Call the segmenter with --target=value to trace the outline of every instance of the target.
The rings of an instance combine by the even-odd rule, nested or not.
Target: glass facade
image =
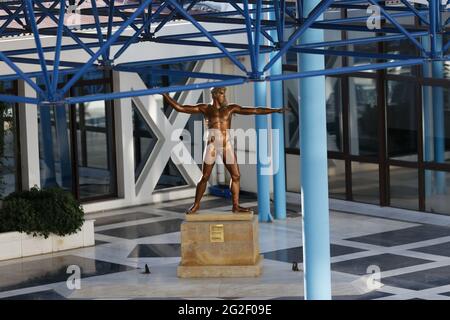
[[[88,201],[115,197],[117,193],[114,133],[113,104],[109,101],[95,101],[76,105],[50,106],[40,106],[38,114],[39,128],[39,139],[41,182],[42,187],[58,186],[70,191],[79,199],[83,201]],[[70,91],[69,96],[84,96],[96,93],[110,92],[112,86],[110,72],[89,72],[80,79]],[[67,79],[61,78],[60,80],[63,84]]]
[[[15,191],[20,189],[20,167],[19,150],[18,127],[18,120],[17,107],[15,104],[0,102],[0,199]],[[16,83],[8,81],[0,81],[0,93],[15,95],[17,94]]]
[[[349,77],[348,81],[349,85],[348,94],[349,105],[350,147],[350,151],[352,155],[356,155],[377,156],[378,152],[378,123],[373,119],[377,119],[378,108],[377,107],[376,84],[375,79],[367,78],[363,78]]]
[[[351,166],[352,172],[351,174],[352,178],[352,192],[353,200],[363,202],[377,204],[379,203],[379,166],[378,164],[362,162],[357,162],[353,161]]]
[[[352,73],[326,77],[326,107],[329,189],[330,197],[380,205],[445,214],[450,214],[450,202],[448,194],[450,187],[450,75],[447,62],[437,61],[418,66],[413,66],[383,70]],[[301,152],[299,145],[298,94],[299,80],[284,81],[284,100],[290,111],[285,114],[285,144],[287,153],[297,154]],[[415,55],[418,50],[407,41],[395,41],[355,48],[355,50],[376,53],[386,52],[392,54]],[[341,59],[343,66],[357,65],[378,62],[374,59],[345,57]],[[285,60],[284,72],[297,71],[296,62],[291,55],[290,60]],[[341,31],[348,39],[368,36],[351,31]]]

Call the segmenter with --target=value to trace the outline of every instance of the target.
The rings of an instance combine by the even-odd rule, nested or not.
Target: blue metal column
[[[65,189],[72,190],[72,169],[70,153],[68,132],[67,119],[65,104],[55,104],[55,126],[56,132],[57,144],[59,148],[59,158],[61,170],[61,179],[62,187]]]
[[[273,131],[278,133],[276,141],[273,136],[272,146],[274,167],[275,171],[273,180],[274,184],[274,208],[275,210],[274,215],[275,219],[286,219],[286,192],[285,169],[285,157],[284,134],[284,123],[283,114],[277,113],[272,113],[272,127]],[[271,81],[271,108],[283,108],[283,88],[282,81]],[[282,74],[282,59],[278,59],[278,61],[274,64],[270,70],[271,75]],[[276,41],[278,41],[277,32],[278,31],[274,30],[269,32],[270,36]],[[269,19],[274,19],[275,15],[272,11],[269,15]],[[271,53],[272,58],[276,53]]]
[[[257,192],[259,221],[268,222],[272,220],[270,210],[270,182],[269,175],[263,171],[267,171],[270,164],[262,163],[262,159],[267,159],[268,151],[268,140],[267,136],[268,122],[268,115],[255,115],[255,124],[257,140]],[[255,107],[262,107],[266,106],[266,83],[263,81],[258,81],[254,83]]]
[[[432,113],[433,109],[432,104],[432,100],[431,87],[427,86],[422,86],[422,100],[423,108],[422,112],[423,116],[424,155],[424,162],[432,161],[433,146],[432,121]],[[432,174],[433,172],[429,170],[425,170],[425,198],[429,197],[432,193]],[[423,77],[431,77],[431,71],[428,63],[424,63],[422,69],[423,67]],[[422,43],[426,51],[430,51],[430,42],[428,36],[425,36],[420,39],[422,39]]]
[[[444,107],[444,101],[443,88],[440,86],[433,86],[432,89],[433,115],[433,125],[434,147],[434,161],[437,163],[445,163],[445,140]],[[437,194],[445,194],[445,171],[435,171],[435,185]],[[443,78],[443,61],[432,61],[432,78]],[[435,43],[437,52],[442,49],[442,35],[437,33]]]
[[[270,181],[267,171],[270,164],[266,163],[262,163],[262,159],[267,159],[268,153],[268,115],[255,115],[255,125],[257,140],[257,192],[259,221],[264,222],[272,221],[272,217],[270,211]],[[254,84],[254,98],[256,107],[266,107],[266,98],[267,94],[265,81],[256,81]],[[258,54],[260,50],[257,50],[256,68],[260,72],[265,63],[265,56],[262,54]],[[259,33],[259,28],[257,27],[254,33],[254,39],[255,47],[264,43]],[[256,15],[257,19],[261,14],[262,1],[259,0],[259,11]]]
[[[41,179],[42,188],[54,187],[57,186],[56,179],[55,167],[53,147],[53,141],[51,125],[50,105],[39,105],[39,120],[41,128],[42,140],[43,158],[45,167],[44,168],[43,177],[43,182]]]
[[[325,76],[317,76],[300,80],[300,109],[299,116],[301,165],[300,163],[303,227],[304,284],[305,292],[305,299],[310,300],[316,299],[327,300],[331,299],[330,243],[329,236],[328,172],[327,163],[326,114],[325,87]],[[313,70],[324,69],[324,55],[299,54],[299,71],[303,72]],[[308,29],[300,38],[300,44],[323,41],[323,31],[315,29]],[[303,18],[307,16],[320,1],[316,0],[303,1]]]
[[[424,162],[432,161],[433,143],[432,126],[432,109],[433,111],[432,102],[432,93],[430,95],[431,87],[427,86],[422,86],[422,100],[423,108],[422,112],[423,116],[424,155]],[[433,172],[429,170],[425,170],[425,195],[427,199],[432,193],[432,174]],[[423,77],[431,77],[431,71],[428,63],[423,63]],[[426,51],[430,51],[430,45],[428,36],[424,36],[422,39],[422,43]]]

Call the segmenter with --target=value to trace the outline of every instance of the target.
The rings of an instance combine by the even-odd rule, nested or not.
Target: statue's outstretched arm
[[[199,113],[203,113],[205,110],[207,106],[206,104],[190,105],[181,105],[166,93],[162,94],[166,102],[173,108],[179,112],[187,113],[192,114]]]
[[[282,113],[286,110],[283,108],[278,108],[280,109],[272,108],[262,108],[246,107],[242,107],[238,105],[234,105],[233,110],[234,112],[238,114],[249,115],[261,115],[275,113]]]

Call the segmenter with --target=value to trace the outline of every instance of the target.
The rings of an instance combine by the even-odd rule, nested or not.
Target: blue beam
[[[59,150],[59,158],[61,173],[61,183],[63,188],[68,190],[72,190],[72,166],[69,145],[70,147],[68,132],[67,120],[66,107],[64,103],[59,103],[54,105],[55,122],[56,138],[56,142],[58,146]]]
[[[45,58],[42,49],[39,33],[36,22],[34,14],[33,6],[33,2],[30,0],[25,0],[28,12],[29,20],[30,25],[33,32],[36,47],[38,56],[41,61],[41,67],[42,69],[44,82],[47,90],[46,98],[52,99],[53,95],[51,91],[52,86],[51,86],[45,62]]]
[[[257,191],[258,213],[259,222],[269,222],[273,220],[270,210],[270,181],[269,177],[270,163],[268,163],[268,115],[255,115],[255,125],[257,141],[257,163],[256,167],[257,181]],[[257,0],[256,5],[256,12],[254,16],[255,24],[255,30],[253,33],[253,42],[255,47],[254,56],[255,54],[256,69],[252,70],[253,76],[262,75],[262,67],[265,62],[265,56],[259,52],[259,46],[264,44],[264,40],[260,36],[260,27],[262,4],[262,0]],[[256,107],[266,107],[267,103],[267,85],[265,81],[254,81],[254,101]]]
[[[16,72],[18,76],[31,86],[38,94],[45,95],[44,91],[24,73],[19,67],[15,64],[6,56],[0,51],[0,60],[4,61],[12,70]]]
[[[422,98],[423,108],[422,112],[423,116],[423,127],[424,151],[423,160],[426,162],[432,162],[433,160],[433,125],[432,121],[433,117],[432,87],[426,86],[422,86]],[[426,199],[432,195],[432,183],[433,171],[429,170],[425,170],[425,195]],[[430,63],[424,63],[422,67],[424,77],[432,77],[432,72],[430,67]],[[430,41],[429,36],[423,36],[422,39],[422,43],[426,51],[430,50]]]
[[[273,161],[274,173],[273,179],[274,187],[274,215],[275,219],[286,219],[286,192],[285,163],[284,120],[283,114],[277,113],[271,114],[272,128],[276,133],[272,138]],[[283,108],[283,86],[282,81],[271,81],[270,84],[271,91],[270,95],[272,108]],[[272,67],[269,72],[273,75],[277,75],[282,74],[282,62],[280,58]],[[279,30],[270,32],[275,41],[278,41]],[[268,15],[272,18],[276,18],[273,12]],[[275,52],[270,54],[274,56]]]
[[[89,49],[89,47],[84,43],[66,26],[64,26],[64,32],[69,36],[82,48],[90,55],[93,55],[93,51]],[[40,2],[36,2],[36,3],[40,8],[42,10],[47,13],[49,18],[52,19],[58,26],[59,22],[58,19],[55,17],[53,13],[49,12],[47,8],[43,6]]]
[[[39,123],[41,127],[41,134],[43,153],[43,166],[44,164],[43,172],[41,178],[41,183],[43,188],[53,187],[57,186],[56,178],[55,161],[53,147],[53,137],[51,120],[50,109],[50,105],[39,105]]]
[[[219,81],[210,81],[202,83],[198,83],[187,85],[175,86],[163,87],[139,90],[123,92],[117,92],[111,93],[99,94],[88,96],[84,96],[69,98],[65,99],[66,103],[70,104],[83,103],[92,101],[120,99],[158,94],[172,92],[191,90],[198,90],[208,88],[223,86],[223,87],[236,85],[240,85],[246,82],[245,78],[240,77],[235,79]]]
[[[409,66],[423,64],[425,59],[411,59],[409,60],[397,61],[391,62],[360,65],[351,67],[345,67],[329,69],[324,69],[308,71],[303,71],[296,73],[287,74],[272,76],[268,76],[265,80],[272,81],[281,80],[300,79],[319,76],[328,75],[334,75],[357,72],[361,71],[376,70],[380,70],[394,67],[403,66]]]
[[[23,10],[25,3],[22,3],[21,5],[13,14],[9,13],[9,16],[7,20],[0,28],[0,35],[4,34],[3,33],[13,20],[16,20],[22,10]]]
[[[62,95],[66,93],[83,75],[92,64],[97,60],[99,56],[106,52],[122,33],[134,20],[145,8],[152,0],[145,0],[139,7],[130,17],[103,45],[86,63],[68,82],[59,92]]]
[[[271,59],[267,65],[263,68],[263,72],[269,70],[276,61],[289,50],[292,45],[294,45],[297,40],[317,19],[330,5],[334,0],[323,0],[320,2],[314,1],[315,6],[307,17],[305,17],[306,19],[300,26],[283,46],[277,54],[273,57]]]
[[[52,86],[51,90],[53,97],[56,93],[59,75],[60,58],[63,30],[64,23],[65,7],[65,0],[60,0],[60,11],[58,24],[56,44],[55,46],[56,48],[54,56],[53,73],[52,82]]]
[[[0,94],[0,101],[8,103],[17,103],[32,104],[36,104],[38,103],[38,99],[19,96],[10,95]]]
[[[185,11],[176,1],[172,0],[167,0],[168,2],[178,10],[178,12],[188,20],[200,31],[212,42],[237,66],[244,72],[248,72],[247,71],[244,65],[232,55],[231,55],[225,47],[223,47],[221,43],[216,39],[212,36],[210,34],[207,30],[192,17],[187,13]]]
[[[437,163],[445,163],[445,127],[444,104],[444,94],[442,86],[432,86],[433,118],[434,155],[434,161]],[[446,173],[443,171],[435,171],[435,185],[437,194],[445,194],[446,184]],[[444,76],[444,68],[443,61],[432,61],[432,77],[436,79],[442,79]],[[442,35],[436,33],[435,44],[436,53],[440,51],[442,44]]]
[[[379,0],[367,0],[374,5],[378,6],[379,9],[382,14],[402,33],[422,52],[426,55],[426,53],[422,45],[415,38],[411,36],[410,32],[409,32],[392,17],[391,14],[386,11],[383,7],[379,5]],[[431,21],[430,19],[430,23],[432,23]],[[430,0],[433,1],[435,0]]]
[[[98,11],[97,9],[96,0],[91,0],[91,5],[92,7],[95,24],[96,29],[97,33],[98,39],[100,46],[103,45],[103,34],[101,28]],[[108,59],[107,55],[104,53],[102,56],[103,62],[106,62]]]

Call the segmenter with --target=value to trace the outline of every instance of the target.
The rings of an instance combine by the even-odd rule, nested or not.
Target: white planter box
[[[22,257],[21,233],[17,232],[8,232],[6,233],[0,233],[0,260],[13,259]]]
[[[95,244],[94,233],[94,220],[86,220],[83,225],[81,231],[74,234],[62,237],[52,234],[51,233],[47,239],[41,236],[37,237],[33,237],[32,234],[28,235],[25,233],[16,232],[0,233],[0,261],[5,260],[30,256],[78,248],[92,246]]]

